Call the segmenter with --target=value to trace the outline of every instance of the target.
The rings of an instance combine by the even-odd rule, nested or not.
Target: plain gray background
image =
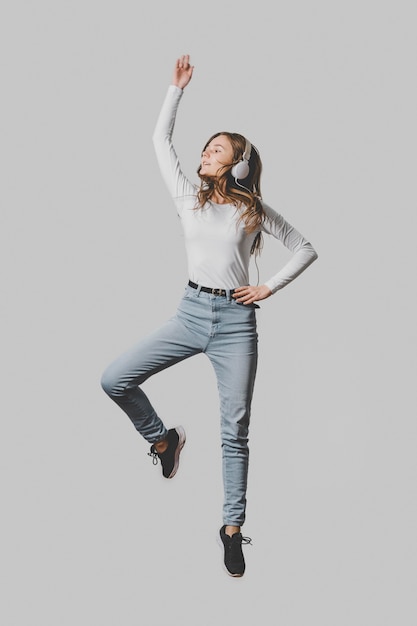
[[[224,2],[45,1],[3,1],[0,14],[1,80],[1,217],[2,317],[1,554],[1,623],[8,626],[135,626],[143,623],[200,626],[265,623],[292,626],[416,626],[416,297],[415,282],[416,66],[415,14],[412,1]],[[243,530],[254,542],[246,550],[247,574],[234,580],[223,573],[216,534],[221,523],[222,488],[217,393],[213,371],[201,355],[148,381],[146,388],[167,425],[184,424],[188,439],[176,480],[164,481],[146,453],[148,448],[125,416],[103,393],[98,382],[108,362],[174,312],[187,278],[181,228],[157,167],[150,138],[177,56],[189,52],[196,71],[180,105],[174,139],[185,172],[194,180],[203,143],[214,131],[227,130],[245,133],[259,149],[264,164],[263,197],[314,243],[320,258],[298,280],[263,303],[259,311],[260,363],[253,409],[247,520]],[[267,239],[260,263],[261,282],[276,272],[288,257],[282,245]]]

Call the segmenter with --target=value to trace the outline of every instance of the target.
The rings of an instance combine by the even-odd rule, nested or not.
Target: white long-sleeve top
[[[199,188],[190,182],[183,173],[172,142],[172,138],[178,106],[184,91],[174,85],[170,85],[161,109],[153,135],[153,142],[161,173],[175,204],[184,232],[189,277],[193,282],[207,287],[229,289],[249,284],[250,249],[257,233],[246,233],[243,222],[238,220],[240,210],[231,204],[217,204],[210,201],[203,207],[196,210],[196,195]],[[289,261],[273,276],[264,284],[274,293],[288,284],[304,271],[318,256],[311,244],[291,225],[278,213],[262,201],[265,217],[259,229],[281,241],[293,254]]]

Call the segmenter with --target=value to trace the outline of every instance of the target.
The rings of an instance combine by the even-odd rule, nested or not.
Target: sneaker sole
[[[174,466],[170,474],[167,478],[170,479],[174,477],[177,472],[179,465],[179,457],[182,450],[184,446],[186,439],[185,431],[182,426],[175,427],[175,429],[179,437],[179,440],[175,451],[174,460]]]
[[[222,553],[222,563],[224,571],[230,576],[236,578],[244,577],[243,576],[243,574],[234,574],[229,571],[226,566],[224,562],[224,560],[225,548],[219,533],[217,533],[217,535],[216,539],[217,543],[221,549]]]

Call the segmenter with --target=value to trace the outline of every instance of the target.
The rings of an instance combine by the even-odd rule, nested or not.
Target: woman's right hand
[[[173,74],[172,84],[182,89],[186,87],[190,81],[193,73],[194,67],[190,65],[190,55],[183,55],[177,59]]]

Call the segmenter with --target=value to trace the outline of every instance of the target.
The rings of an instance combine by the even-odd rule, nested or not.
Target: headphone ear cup
[[[245,160],[241,160],[236,164],[232,167],[231,172],[232,176],[236,179],[242,180],[246,178],[248,176],[249,172],[250,171],[248,162]]]

